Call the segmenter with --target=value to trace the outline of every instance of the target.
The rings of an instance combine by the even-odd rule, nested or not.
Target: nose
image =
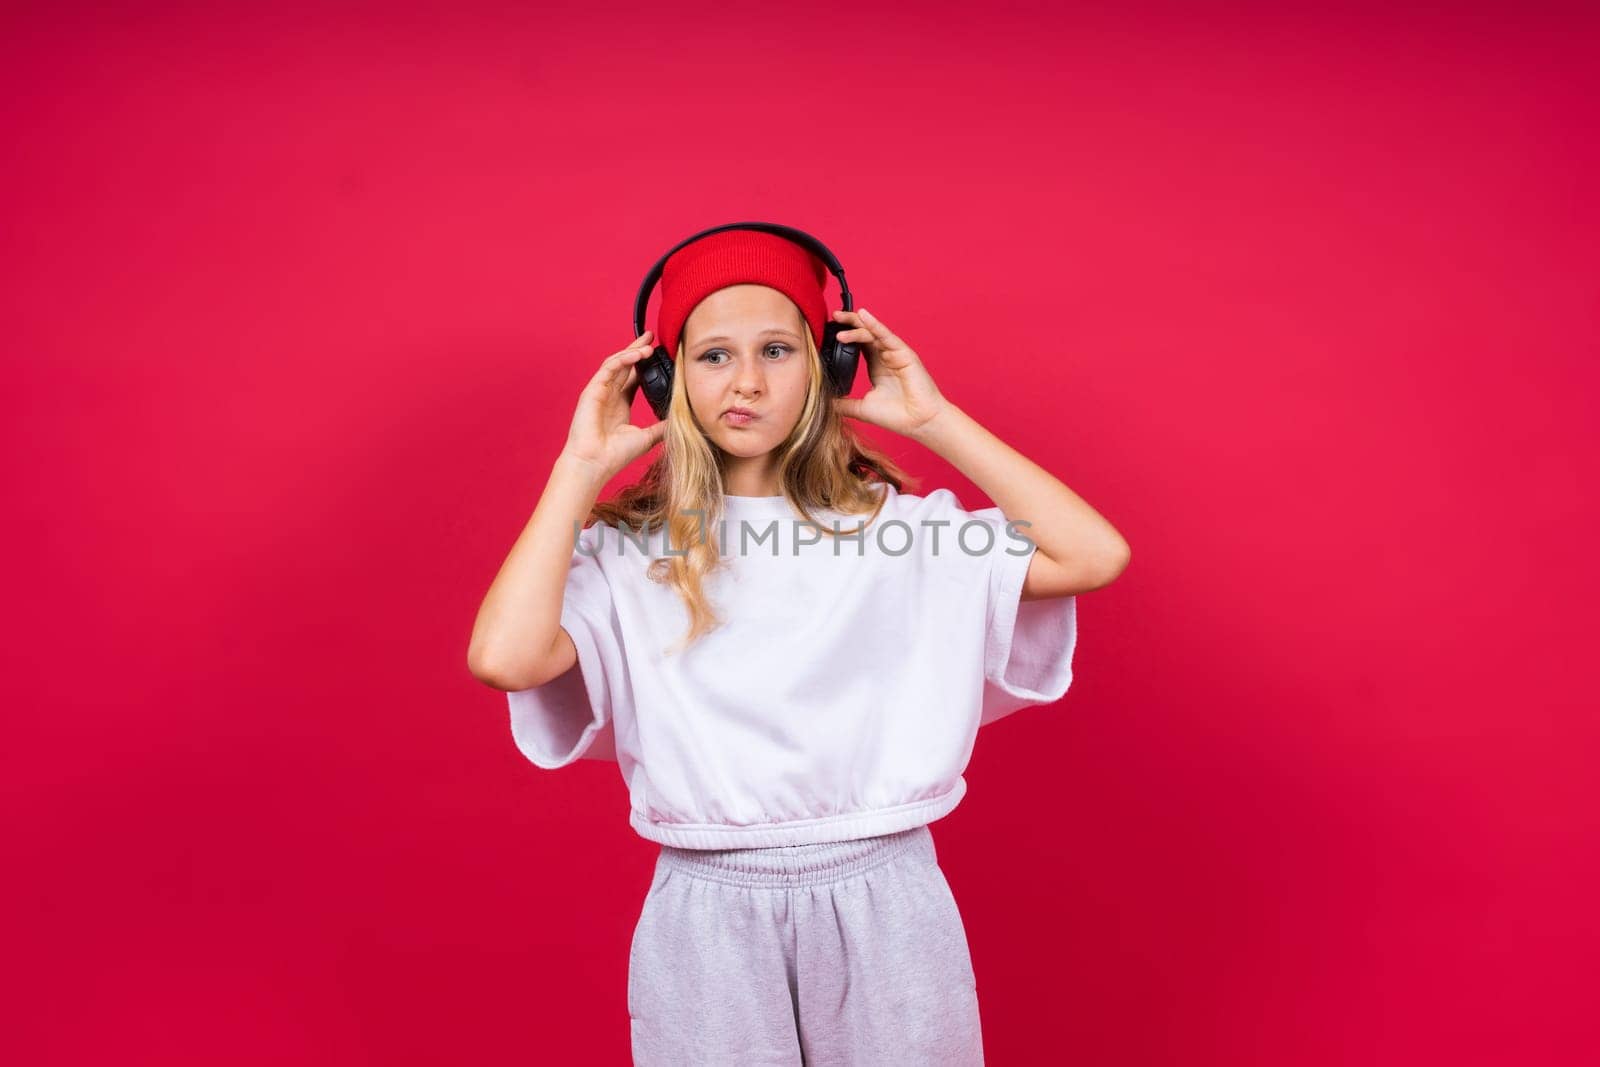
[[[742,396],[753,397],[761,393],[764,383],[764,369],[759,360],[742,361],[735,379],[735,391]]]

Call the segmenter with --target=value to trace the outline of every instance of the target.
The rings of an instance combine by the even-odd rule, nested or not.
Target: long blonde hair
[[[674,554],[651,560],[648,578],[673,586],[689,612],[690,628],[674,652],[681,651],[723,622],[713,611],[702,588],[705,577],[724,563],[711,532],[723,516],[724,454],[711,441],[693,413],[685,390],[684,345],[680,338],[662,452],[636,482],[593,506],[585,526],[595,522],[655,532],[665,527]],[[777,447],[782,494],[800,514],[830,536],[836,531],[816,519],[812,510],[823,509],[875,519],[885,497],[875,485],[886,482],[898,491],[919,480],[903,472],[889,457],[863,443],[838,412],[830,389],[824,388],[823,369],[810,328],[802,329],[808,358],[808,388],[802,412],[787,439]]]

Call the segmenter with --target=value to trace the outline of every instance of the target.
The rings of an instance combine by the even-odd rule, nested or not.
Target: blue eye
[[[718,362],[711,361],[710,357],[714,355],[725,354],[724,350],[720,349],[711,349],[702,354],[697,358],[701,361],[705,361],[710,362],[714,365],[722,365]],[[786,354],[792,351],[788,345],[775,342],[766,347],[767,352],[774,348],[779,349],[782,353]]]

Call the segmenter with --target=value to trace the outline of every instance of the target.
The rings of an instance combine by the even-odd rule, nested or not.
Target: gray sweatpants
[[[640,1067],[703,1065],[970,1065],[984,1062],[976,983],[962,918],[936,856],[931,831],[926,825],[902,832],[845,842],[726,850],[691,850],[662,845],[629,951],[628,995],[633,1061]]]

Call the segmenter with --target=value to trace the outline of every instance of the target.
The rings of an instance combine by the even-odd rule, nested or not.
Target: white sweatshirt
[[[723,520],[704,522],[730,569],[709,575],[704,588],[723,624],[680,652],[668,654],[688,630],[688,611],[673,588],[647,578],[647,562],[666,553],[665,531],[623,531],[598,523],[581,532],[566,583],[561,622],[577,647],[577,666],[541,687],[507,693],[514,742],[535,766],[553,770],[580,758],[616,760],[630,792],[630,824],[645,839],[685,848],[710,849],[780,846],[875,836],[926,824],[952,811],[967,790],[963,776],[979,727],[1027,706],[1055,702],[1070,686],[1077,625],[1075,597],[1019,601],[1034,547],[1025,526],[1010,527],[998,507],[967,513],[950,490],[904,495],[886,484],[884,509],[861,535],[837,539],[806,525],[782,497],[726,497]],[[826,529],[852,530],[866,518],[828,511],[817,516]]]

